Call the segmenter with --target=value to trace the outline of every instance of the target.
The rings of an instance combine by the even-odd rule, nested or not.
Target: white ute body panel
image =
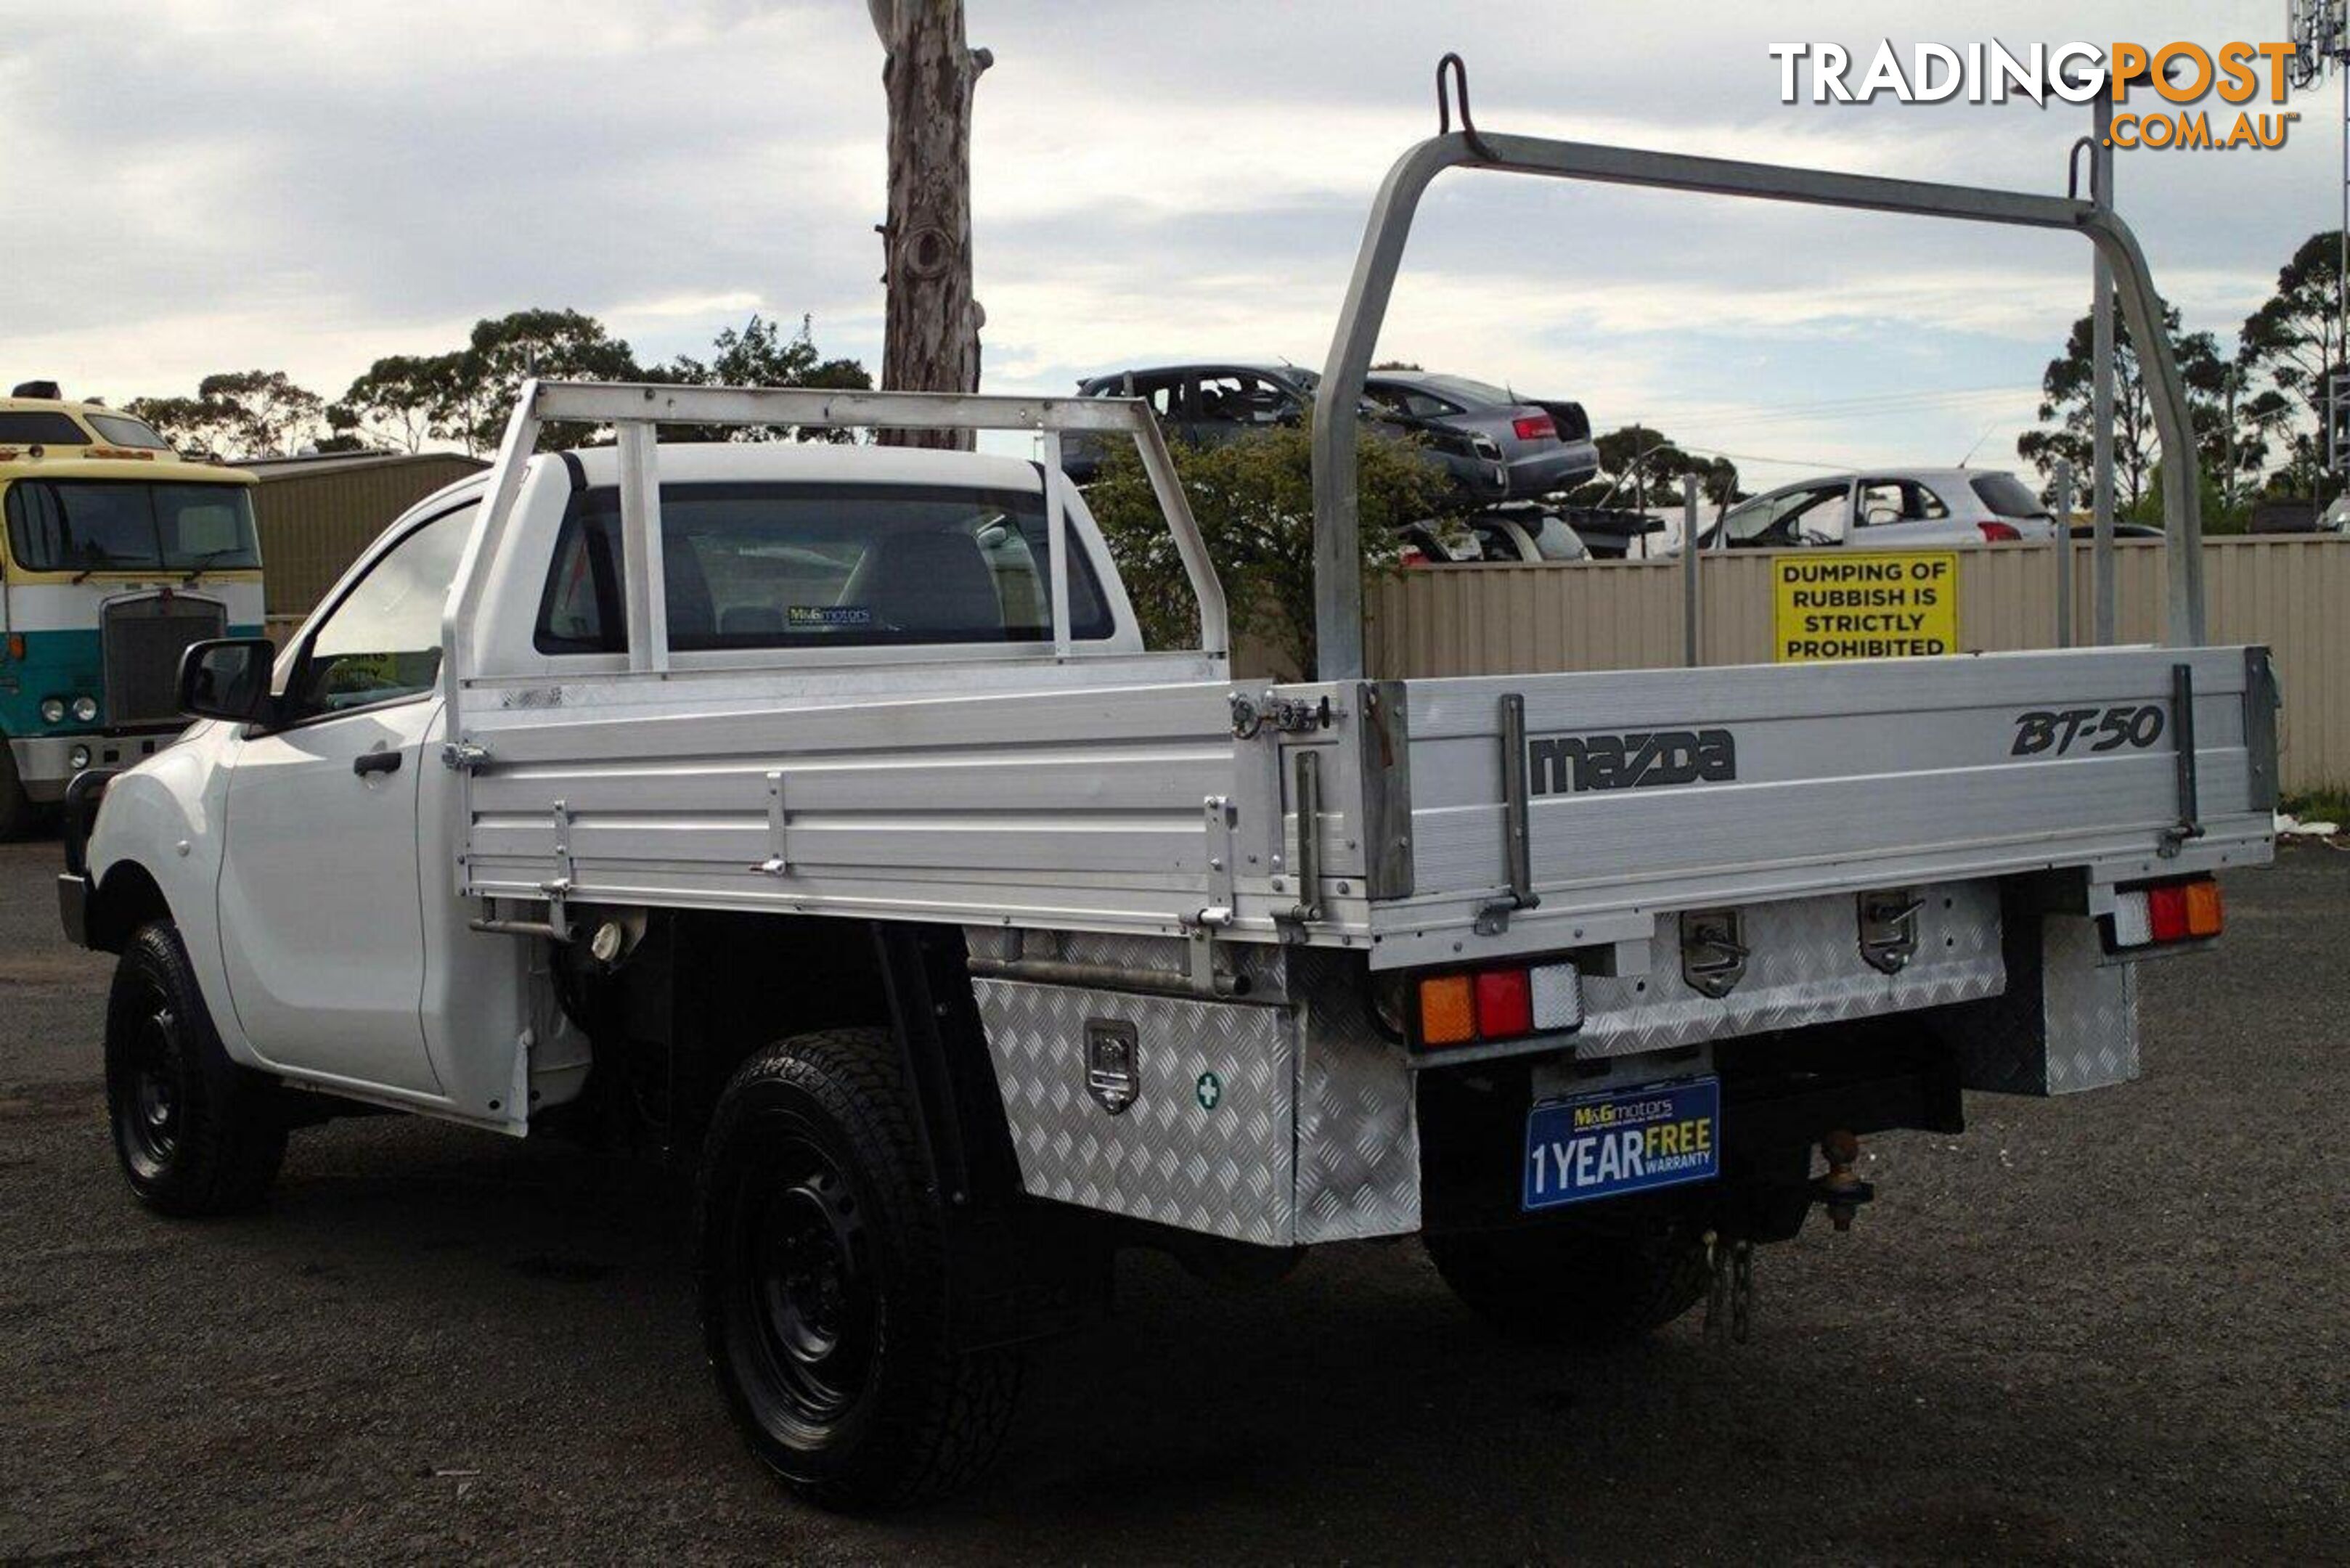
[[[1083,500],[1017,459],[855,446],[752,444],[659,448],[660,483],[946,483],[1062,493],[1069,543],[1099,583],[1109,634],[1087,641],[799,649],[671,650],[650,670],[638,653],[546,651],[533,637],[572,495],[622,481],[614,451],[521,459],[508,524],[478,563],[453,735],[439,699],[388,710],[299,761],[284,737],[213,722],[111,784],[88,853],[93,881],[134,860],[163,885],[233,1054],[294,1080],[518,1133],[584,1075],[585,1046],[548,1001],[542,947],[473,922],[540,922],[571,906],[765,911],[1180,941],[1228,975],[1255,943],[1353,951],[1373,971],[1573,950],[1638,963],[1682,911],[2058,869],[2082,872],[2094,914],[2116,882],[2264,860],[2274,772],[2259,650],[2117,649],[1842,665],[1276,685],[1228,679],[1221,651],[1149,653]],[[2170,708],[2190,691],[2199,833],[2180,839],[2180,770],[2171,743],[2017,755],[2018,716],[2045,710]],[[1724,733],[1735,767],[1706,777],[1585,775],[1565,751]],[[320,615],[408,530],[471,505],[473,559],[494,474],[422,502],[347,576]],[[401,751],[399,771],[359,779],[348,759],[380,743]],[[1509,846],[1513,810],[1527,822],[1523,887],[1515,887]],[[280,659],[284,683],[317,618]],[[467,765],[442,766],[443,741],[458,742]]]

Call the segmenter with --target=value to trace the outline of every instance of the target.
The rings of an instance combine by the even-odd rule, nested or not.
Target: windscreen
[[[1828,537],[1826,530],[1841,519],[1846,488],[1837,484],[1763,496],[1736,506],[1724,514],[1721,525],[1731,545],[1750,545],[1774,540],[1792,544],[1807,533],[1817,537]]]
[[[151,426],[144,421],[126,415],[93,412],[86,416],[91,425],[106,441],[121,447],[153,450],[169,450],[169,443]]]
[[[250,496],[244,485],[59,480],[19,480],[8,488],[5,513],[12,552],[19,567],[35,571],[208,570],[257,567],[260,564]]]

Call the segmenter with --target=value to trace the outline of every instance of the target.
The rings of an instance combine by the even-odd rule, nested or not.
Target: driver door
[[[429,1061],[421,1015],[425,957],[418,836],[419,792],[439,711],[441,611],[474,515],[472,505],[423,521],[378,555],[310,630],[293,663],[276,720],[243,738],[229,767],[219,922],[232,1003],[243,1033],[261,1058],[288,1069],[384,1088],[437,1095],[442,1088]]]

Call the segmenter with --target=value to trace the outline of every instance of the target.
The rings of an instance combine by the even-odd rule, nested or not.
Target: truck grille
[[[106,685],[105,712],[110,724],[131,724],[168,721],[177,716],[175,698],[178,666],[184,649],[192,643],[225,635],[225,607],[210,600],[161,595],[110,603],[102,611],[102,640]]]

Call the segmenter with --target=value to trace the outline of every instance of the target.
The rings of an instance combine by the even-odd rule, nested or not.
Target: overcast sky
[[[211,369],[278,368],[330,397],[378,355],[452,348],[475,318],[536,305],[588,310],[649,358],[702,349],[721,326],[812,312],[820,348],[879,361],[883,114],[879,50],[862,0],[404,0],[360,5],[263,0],[0,1],[0,373],[113,399],[185,391]],[[1782,106],[1771,42],[1835,40],[1865,57],[1877,42],[2261,40],[2279,33],[2282,4],[1659,4],[1652,0],[1522,0],[1507,5],[1255,0],[969,0],[970,35],[997,59],[978,89],[974,164],[976,262],[989,390],[1066,390],[1081,373],[1168,358],[1278,356],[1320,365],[1372,190],[1395,154],[1435,128],[1430,70],[1443,49],[1464,52],[1484,128],[2058,192],[2085,107]],[[2011,462],[2043,366],[2087,303],[2088,248],[2075,238],[1471,174],[1448,175],[1423,207],[1381,353],[1586,402],[1601,429],[1641,418],[1691,444],[1739,453],[1752,485],[1827,463],[1954,460],[1982,438],[1979,462]],[[2230,337],[2301,239],[2340,220],[2338,99],[2331,86],[2298,97],[2304,119],[2282,151],[2121,153],[2119,202],[2188,324]]]

